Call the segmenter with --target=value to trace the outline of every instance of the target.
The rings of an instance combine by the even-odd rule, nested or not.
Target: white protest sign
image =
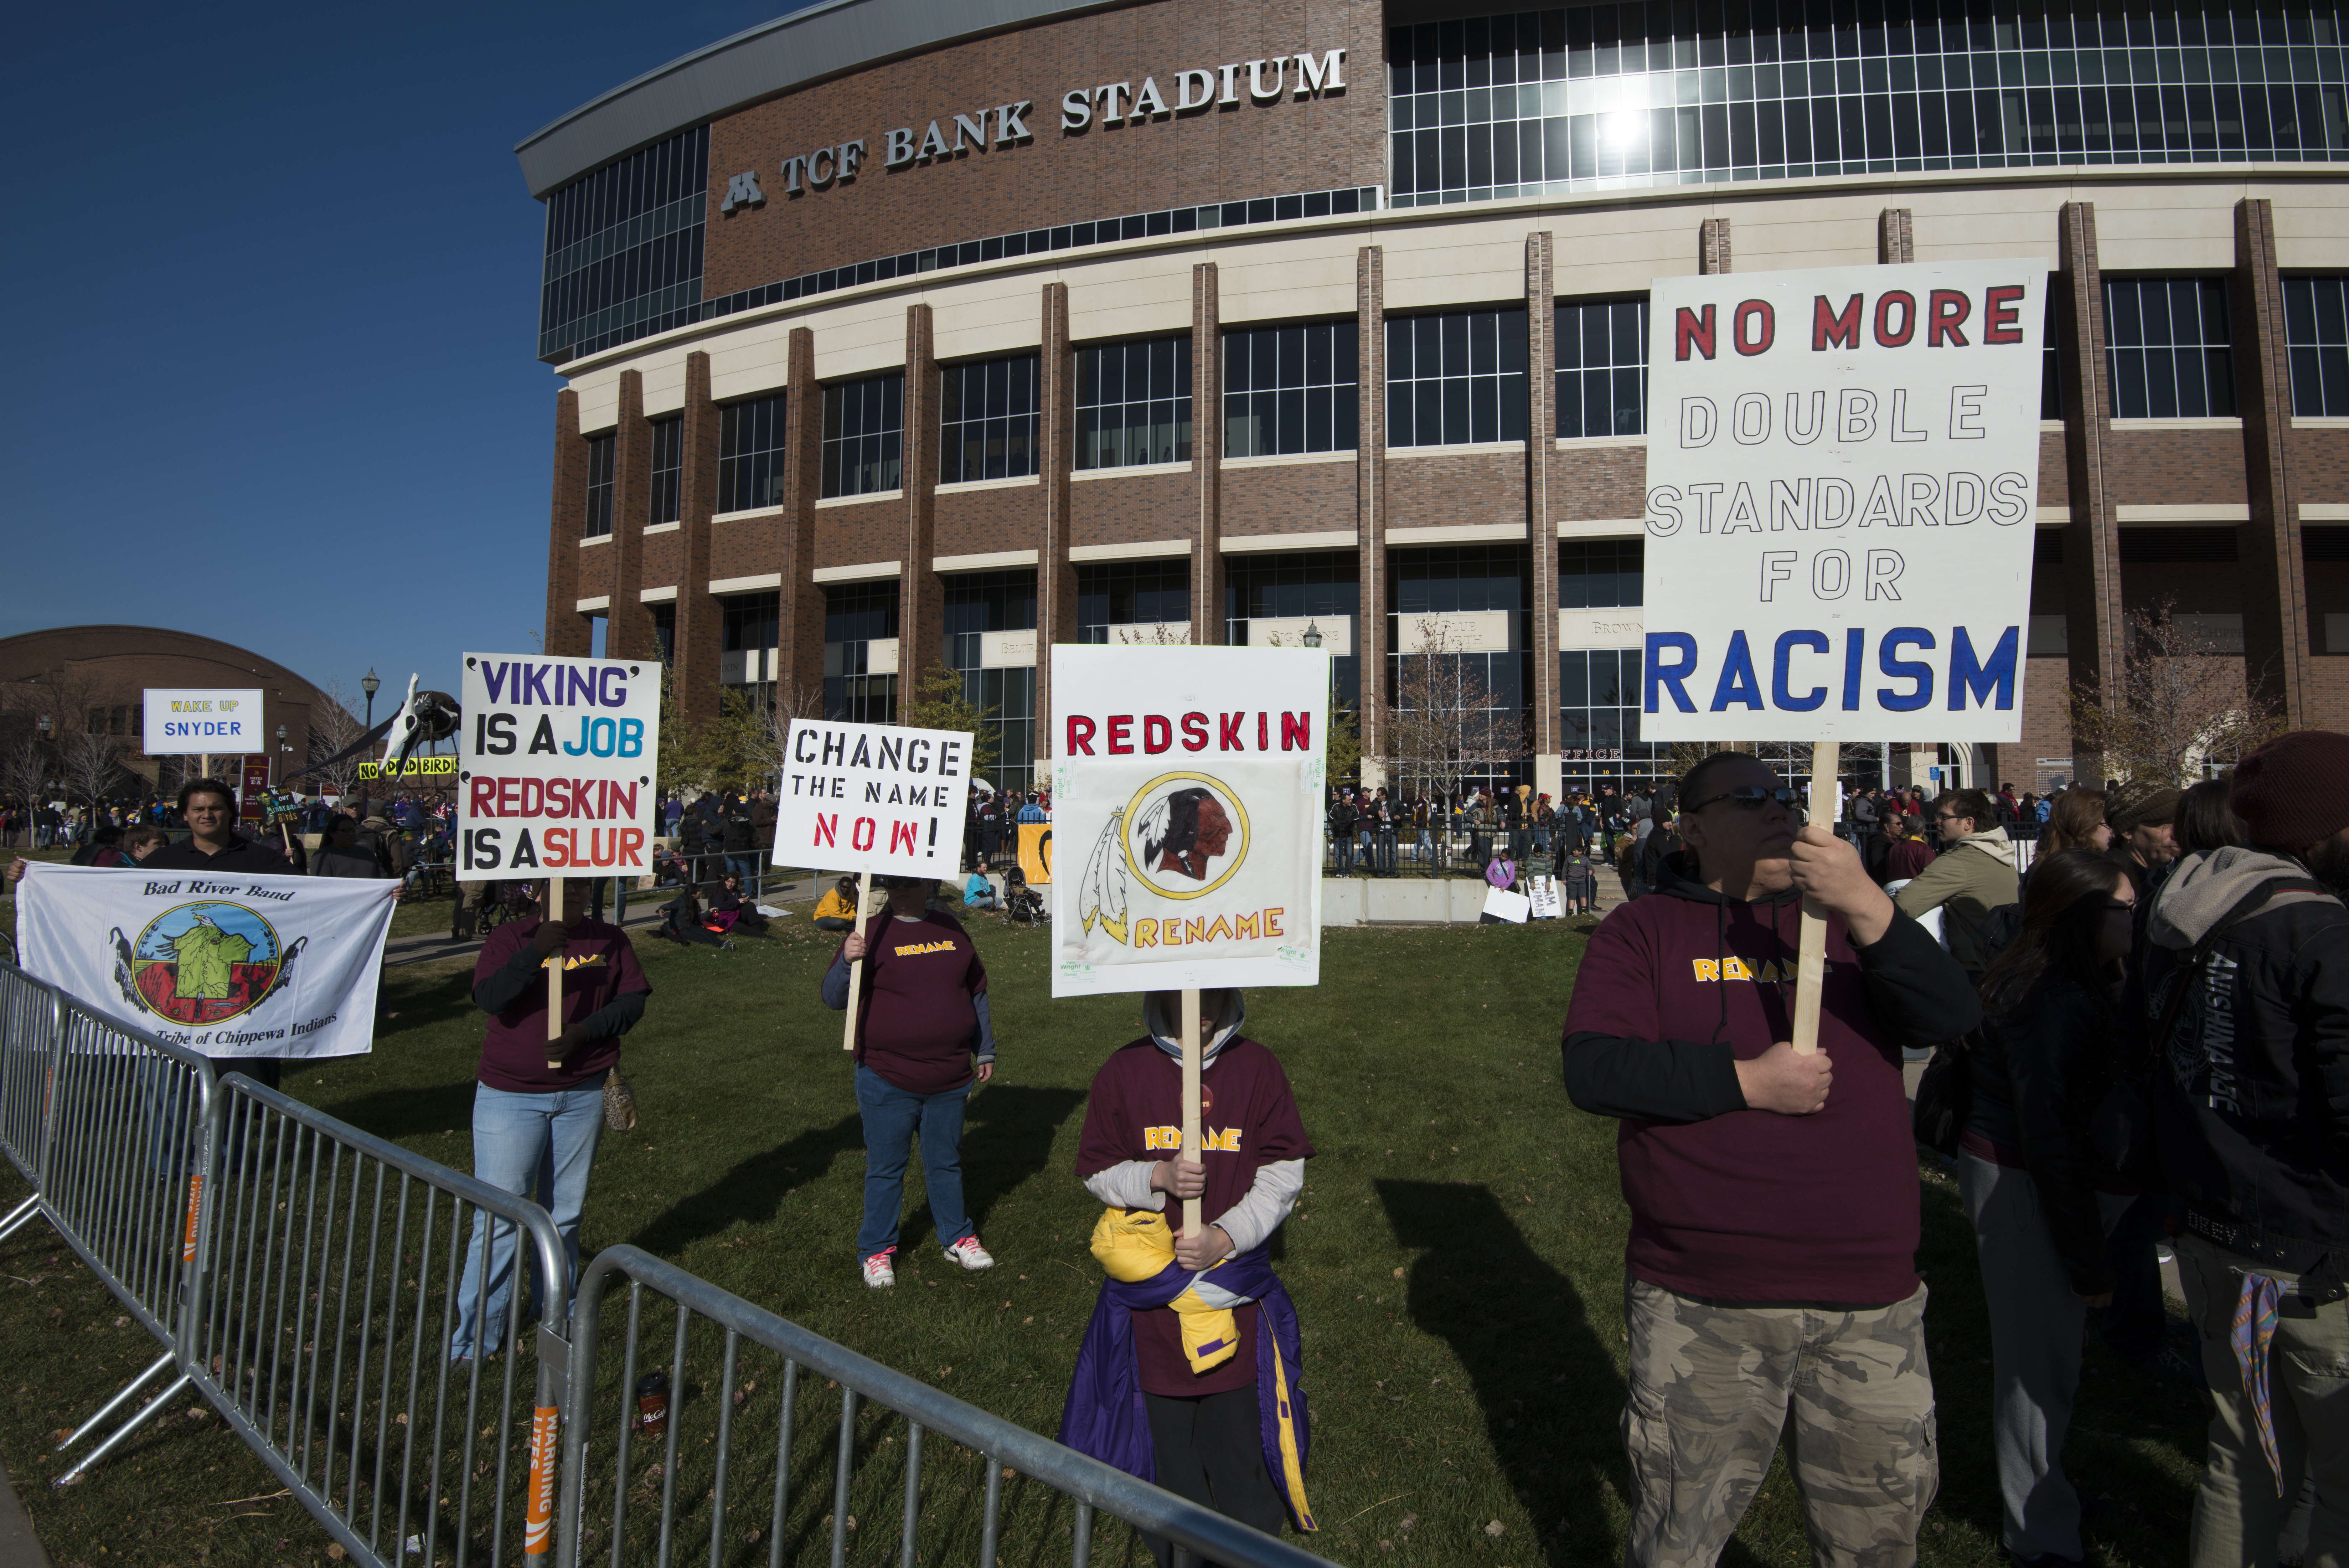
[[[22,885],[20,940],[25,969],[110,1018],[208,1055],[309,1058],[364,1054],[371,1049],[382,950],[399,884],[385,880],[68,867],[36,862]]]
[[[1658,278],[1652,287],[1646,518],[1647,579],[1640,725],[1645,741],[1875,741],[1929,732],[1947,741],[2019,741],[2038,463],[2045,261],[2019,259]]]
[[[1054,996],[1229,986],[1317,984],[1319,950],[1321,808],[1330,669],[1328,654],[1308,649],[1055,645],[1050,653],[1054,714],[1053,832],[1061,842],[1052,902]]]
[[[1530,918],[1537,919],[1561,918],[1563,914],[1563,902],[1555,877],[1537,876],[1530,879]]]
[[[793,720],[786,735],[772,864],[892,876],[951,878],[959,872],[973,736],[968,732],[821,720]]]
[[[657,662],[497,654],[467,654],[462,673],[458,803],[459,877],[533,877],[554,871],[574,876],[646,874],[658,807],[653,785],[658,746],[660,668]]]
[[[264,693],[260,689],[144,689],[141,747],[148,755],[251,753],[269,751],[263,739]]]

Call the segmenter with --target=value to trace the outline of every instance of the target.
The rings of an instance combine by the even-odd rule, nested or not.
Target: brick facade
[[[687,328],[574,361],[556,405],[546,632],[549,651],[585,653],[590,601],[608,599],[610,650],[648,657],[654,630],[642,592],[675,588],[677,676],[689,713],[715,711],[723,596],[780,585],[779,681],[802,694],[823,680],[825,591],[815,574],[874,576],[896,561],[903,680],[940,654],[949,574],[1034,564],[1039,649],[1077,637],[1077,568],[1096,559],[1188,556],[1194,641],[1224,639],[1226,556],[1296,535],[1302,549],[1355,551],[1361,599],[1355,642],[1367,684],[1385,680],[1390,548],[1522,539],[1535,569],[1531,725],[1542,788],[1557,778],[1557,537],[1636,537],[1646,453],[1639,438],[1555,439],[1553,301],[1634,291],[1658,272],[1730,270],[1733,202],[1751,267],[1983,255],[1966,206],[1987,187],[1968,175],[1905,175],[1878,190],[1856,182],[1416,209],[1060,253],[864,286]],[[2038,760],[2068,757],[2071,688],[2117,667],[2129,610],[2167,595],[2183,610],[2242,616],[2247,680],[2299,723],[2349,728],[2349,636],[2332,652],[2324,617],[2349,613],[2349,562],[2307,559],[2305,524],[2349,525],[2349,430],[2293,418],[2282,300],[2288,270],[2349,270],[2349,255],[2307,235],[2342,232],[2292,214],[2324,182],[2288,171],[2260,189],[2181,171],[2132,171],[2127,232],[2105,245],[2082,171],[2001,175],[2013,213],[1996,254],[2041,256],[2056,277],[2062,422],[2041,435],[2038,523],[2061,553],[2033,570],[2030,613],[2064,621],[2065,656],[2028,659],[2023,741],[1967,757],[1968,782],[2039,783]],[[705,296],[914,247],[1180,203],[1381,182],[1385,164],[1381,12],[1351,0],[1153,0],[883,64],[716,120]],[[1490,303],[1516,295],[1527,306],[1531,440],[1518,447],[1387,451],[1384,315]],[[2107,389],[2102,282],[2107,248],[2135,272],[2226,270],[2240,421],[2116,421]],[[1222,329],[1337,317],[1350,309],[1356,338],[1358,449],[1299,460],[1223,459]],[[1082,339],[1179,332],[1188,320],[1193,394],[1191,461],[1124,472],[1074,469],[1074,354]],[[939,361],[1032,348],[1040,354],[1040,474],[1027,481],[938,486]],[[1061,91],[1152,76],[1172,102],[1178,70],[1310,48],[1348,50],[1344,92],[1249,102],[1243,65],[1239,103],[1063,134]],[[904,488],[893,495],[818,506],[819,352],[854,360],[846,375],[906,366]],[[714,517],[721,399],[789,392],[783,504],[750,514]],[[882,133],[1028,99],[1030,140],[888,170]],[[685,417],[680,525],[647,535],[650,419]],[[2233,526],[2235,566],[2122,560],[2132,528]],[[790,197],[773,171],[783,158],[860,136],[869,143],[857,180]],[[588,436],[617,431],[613,535],[582,545]],[[2174,264],[2145,234],[2166,201],[2198,249]],[[759,168],[766,202],[718,216],[729,173]],[[1038,749],[1050,755],[1049,657],[1037,670]],[[992,279],[993,315],[977,322],[955,287]],[[756,334],[767,360],[755,377],[740,368]],[[1463,235],[1457,253],[1429,245],[1449,224]],[[1617,256],[1660,235],[1629,271]]]

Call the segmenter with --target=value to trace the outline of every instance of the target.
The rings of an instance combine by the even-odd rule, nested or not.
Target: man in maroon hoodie
[[[1871,882],[1853,848],[1820,825],[1797,829],[1799,796],[1753,754],[1720,752],[1697,763],[1681,784],[1682,851],[1665,863],[1656,893],[1616,910],[1595,933],[1578,971],[1562,1042],[1567,1089],[1580,1108],[1621,1118],[1618,1164],[1632,1221],[1626,1260],[1630,1386],[1622,1425],[1635,1487],[1628,1568],[1710,1568],[1757,1490],[1792,1409],[1790,1459],[1816,1559],[1829,1568],[1907,1568],[1939,1480],[1932,1397],[1921,1319],[1927,1295],[1913,1267],[1920,1221],[1916,1155],[1901,1075],[1901,1045],[1951,1039],[1976,1025],[1981,1009],[1961,969]],[[1816,1054],[1797,1056],[1790,1046],[1804,895],[1828,910],[1827,960]]]

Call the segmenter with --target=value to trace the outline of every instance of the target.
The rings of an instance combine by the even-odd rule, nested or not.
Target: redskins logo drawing
[[[306,938],[288,950],[266,919],[242,904],[208,900],[178,905],[151,919],[132,942],[118,929],[109,934],[116,948],[116,980],[130,1002],[160,1018],[182,1026],[209,1027],[250,1012],[284,982]]]
[[[1222,780],[1199,771],[1163,774],[1146,783],[1110,819],[1090,853],[1079,887],[1081,920],[1088,931],[1097,920],[1121,942],[1127,940],[1128,909],[1134,883],[1149,893],[1174,900],[1198,899],[1220,888],[1245,864],[1251,842],[1248,815],[1237,793]]]

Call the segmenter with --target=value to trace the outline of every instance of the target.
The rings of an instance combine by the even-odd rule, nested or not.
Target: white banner
[[[825,870],[953,879],[958,876],[973,739],[969,732],[824,720],[793,720],[786,735],[772,864]]]
[[[88,867],[34,863],[19,888],[19,940],[24,968],[101,1013],[207,1055],[312,1058],[370,1052],[381,957],[399,884],[396,881]]]
[[[141,748],[148,755],[244,753],[269,750],[263,738],[264,692],[259,689],[144,689]]]
[[[658,810],[654,783],[658,746],[660,666],[653,662],[468,653],[461,679],[458,806],[460,877],[531,877],[561,868],[573,877],[648,873]]]
[[[2040,444],[2041,340],[2048,277],[2044,259],[1929,264],[1656,278],[1651,294],[1641,738],[1646,741],[1900,741],[1926,732],[1943,741],[2019,741]]]
[[[1330,657],[1308,649],[1057,645],[1050,649],[1054,739],[1052,830],[1059,840],[1052,908],[1054,996],[1243,985],[1318,984],[1324,776]]]

